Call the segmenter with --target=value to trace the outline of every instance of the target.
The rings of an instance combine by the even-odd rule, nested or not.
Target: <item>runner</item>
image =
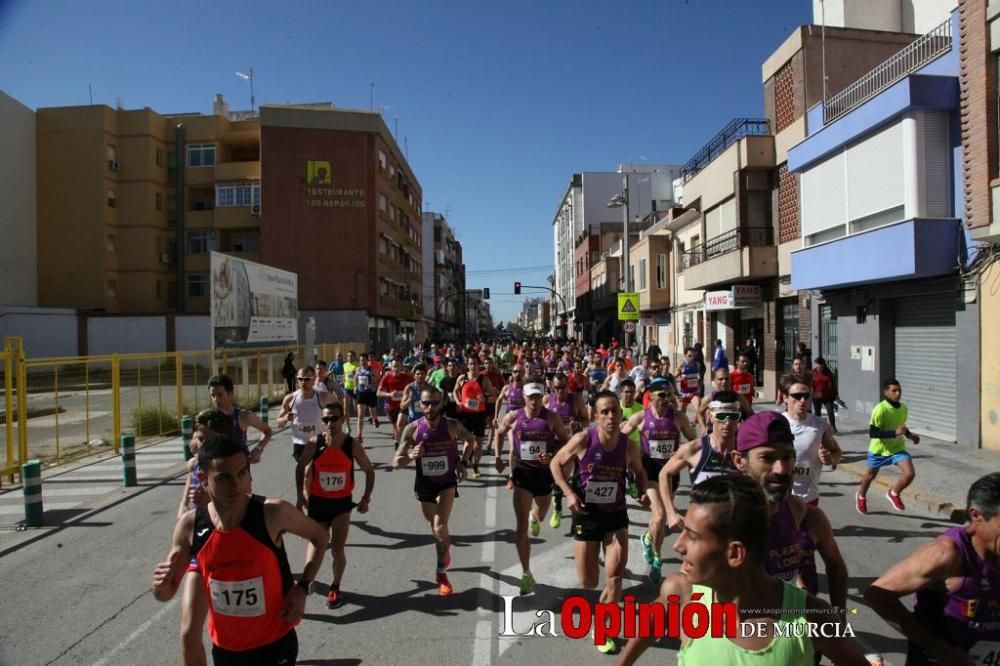
[[[714,424],[712,433],[687,442],[674,453],[660,471],[659,486],[666,510],[668,528],[672,530],[683,527],[683,518],[677,511],[673,501],[674,495],[673,484],[669,481],[670,477],[677,475],[686,467],[689,471],[692,488],[712,477],[735,473],[730,454],[735,449],[737,428],[741,419],[738,397],[733,391],[718,392],[715,400],[709,404],[709,412]]]
[[[590,425],[589,410],[583,402],[581,396],[574,396],[568,393],[568,379],[561,373],[557,373],[553,376],[552,385],[552,390],[547,399],[546,408],[560,417],[568,434],[575,434]],[[563,505],[563,494],[560,488],[556,487],[553,493],[555,506],[550,521],[550,527],[557,529],[561,524]],[[571,473],[572,469],[568,468],[563,471],[567,475]]]
[[[631,381],[628,376],[628,372],[625,364],[621,362],[616,362],[613,369],[606,378],[601,389],[613,392],[617,394],[620,392],[620,388],[623,382],[627,381]],[[632,382],[633,386],[634,389],[634,382]]]
[[[213,644],[213,661],[218,665],[295,663],[298,650],[297,638],[294,628],[302,618],[309,587],[320,567],[327,542],[327,532],[289,503],[252,494],[248,455],[238,441],[224,436],[207,439],[199,450],[200,477],[211,497],[210,503],[182,515],[174,530],[171,549],[165,561],[158,564],[153,573],[152,590],[154,597],[161,602],[172,600],[193,556],[209,603],[208,628]],[[309,540],[312,546],[299,583],[293,581],[283,542],[285,532]]]
[[[338,381],[329,373],[326,361],[321,360],[317,360],[315,364],[315,376],[314,387],[317,394],[319,394],[322,404],[326,404],[332,401],[343,402],[344,396],[343,389]]]
[[[499,424],[499,420],[507,413],[513,412],[526,406],[523,394],[523,370],[519,364],[515,364],[512,368],[509,382],[502,388],[498,397],[495,408],[494,424]],[[507,490],[513,490],[514,486],[512,476],[508,475],[506,486]]]
[[[358,367],[358,363],[356,355],[354,351],[347,351],[347,360],[343,365],[343,369],[344,375],[343,384],[345,391],[345,408],[348,416],[347,420],[350,421],[350,416],[356,412],[357,408],[354,378]],[[348,428],[350,432],[350,426],[348,423]]]
[[[676,379],[679,391],[681,411],[686,413],[687,405],[702,391],[701,379],[702,375],[701,366],[697,361],[697,354],[694,347],[690,347],[685,350],[685,360],[678,368]]]
[[[436,543],[436,578],[441,596],[452,595],[453,589],[447,575],[447,569],[451,562],[448,522],[457,493],[457,483],[466,478],[466,471],[476,440],[458,421],[442,416],[442,392],[435,388],[429,387],[421,393],[422,418],[406,426],[392,465],[397,468],[408,465],[411,460],[418,460],[414,485],[414,490],[424,518],[429,524]],[[459,439],[464,443],[460,452],[458,448]]]
[[[648,529],[641,538],[646,562],[650,565],[649,579],[655,583],[660,583],[662,562],[661,549],[665,534],[664,530],[666,511],[663,497],[666,492],[659,489],[660,471],[679,448],[679,434],[683,434],[686,440],[696,440],[696,434],[684,415],[675,409],[669,384],[664,378],[656,378],[650,384],[650,408],[634,413],[622,427],[622,432],[630,436],[634,433],[639,436],[642,453],[641,458],[649,484],[647,489],[651,510]],[[676,491],[679,480],[679,473],[668,478],[672,493]]]
[[[375,387],[377,386],[377,375],[369,363],[368,354],[361,354],[359,362],[360,364],[355,371],[353,378],[353,383],[356,388],[355,401],[357,405],[357,419],[358,433],[357,438],[359,442],[363,442],[364,416],[367,411],[370,422],[378,429],[379,425],[377,410],[378,399]]]
[[[478,359],[474,356],[470,356],[468,360],[468,368],[466,373],[457,379],[453,394],[457,406],[459,419],[462,423],[477,439],[472,454],[472,478],[476,479],[480,478],[479,464],[486,434],[487,402],[490,396],[494,396],[495,392],[488,378],[481,374]]]
[[[638,503],[648,507],[647,483],[638,448],[628,444],[626,436],[621,433],[621,410],[618,396],[611,392],[600,392],[595,399],[596,422],[594,426],[572,437],[551,460],[550,467],[554,481],[563,490],[568,506],[573,513],[574,555],[580,586],[589,589],[597,588],[599,578],[598,558],[603,544],[605,568],[605,585],[599,599],[604,603],[619,603],[622,595],[622,582],[628,556],[628,520],[625,491],[625,469],[631,469],[636,476],[642,495]],[[562,469],[573,462],[579,462],[578,474],[571,487]],[[598,648],[603,654],[616,650],[614,639],[608,639]]]
[[[767,553],[768,513],[766,500],[758,485],[746,477],[724,476],[710,479],[692,489],[685,526],[672,549],[681,556],[681,570],[663,580],[658,601],[665,605],[696,603],[729,602],[738,604],[740,622],[767,622],[773,629],[764,636],[712,637],[711,632],[695,640],[682,634],[677,663],[682,666],[739,664],[745,666],[812,666],[818,650],[838,665],[865,666],[869,664],[860,647],[848,638],[825,638],[820,635],[810,636],[805,625],[796,630],[786,626],[825,621],[831,610],[825,602],[786,582],[769,575],[763,566]],[[632,665],[652,642],[652,638],[635,638],[629,641],[618,663]],[[779,637],[773,627],[784,627]]]
[[[393,448],[398,447],[401,430],[399,422],[401,414],[400,405],[406,388],[414,381],[414,377],[404,372],[403,358],[398,355],[392,358],[389,371],[380,380],[377,391],[377,397],[386,401],[387,415],[393,431]]]
[[[713,389],[706,397],[695,396],[692,401],[696,422],[702,435],[710,432],[712,428],[711,422],[706,419],[708,407],[719,391],[732,391],[729,368],[725,367],[712,370]],[[749,401],[742,395],[737,392],[742,418],[746,419],[754,413]]]
[[[493,442],[493,437],[499,416],[498,411],[499,397],[505,387],[506,379],[498,367],[496,361],[493,356],[487,355],[484,362],[484,375],[490,381],[495,393],[487,397],[487,408],[486,412],[488,424],[488,434],[486,440],[485,455],[494,455]]]
[[[248,452],[250,463],[258,463],[273,434],[271,427],[251,411],[239,407],[233,402],[234,386],[232,380],[229,375],[215,375],[208,381],[209,395],[214,407],[229,416],[231,420],[232,428],[230,436],[243,446]],[[247,431],[251,426],[260,432],[262,437],[251,451],[248,446]]]
[[[755,397],[755,386],[756,382],[754,377],[749,370],[749,360],[748,355],[742,352],[738,354],[736,367],[730,374],[730,382],[732,389],[744,399],[752,407],[753,398]]]
[[[1000,602],[1000,474],[996,472],[982,477],[973,483],[967,494],[966,524],[951,527],[933,541],[922,546],[906,559],[894,565],[868,588],[863,597],[869,606],[908,640],[907,661],[908,666],[928,666],[932,664],[996,664],[1000,653],[1000,625],[997,621],[997,608]],[[913,613],[907,610],[900,601],[911,594],[916,594]]]
[[[352,509],[357,506],[359,513],[367,513],[375,483],[374,469],[363,446],[357,444],[350,435],[343,432],[343,423],[346,419],[343,405],[333,402],[323,406],[322,417],[325,431],[310,438],[298,459],[297,477],[304,480],[297,487],[297,507],[300,511],[307,505],[307,515],[329,531],[332,556],[333,579],[328,592],[326,606],[331,610],[343,604],[340,587],[347,562],[345,547]],[[365,489],[360,502],[356,505],[352,500],[355,461],[365,474]],[[311,464],[310,478],[305,480],[305,471]]]
[[[305,366],[298,371],[296,380],[299,389],[284,398],[276,423],[279,428],[291,423],[292,458],[297,462],[310,439],[323,429],[321,396],[314,390],[315,374],[312,368]],[[302,471],[304,467],[297,465],[293,471],[295,488],[301,488],[303,482]]]
[[[419,362],[413,369],[414,380],[404,391],[400,407],[400,415],[397,423],[401,433],[406,425],[419,419],[423,413],[420,404],[420,393],[430,385],[426,380],[427,366]]]
[[[868,454],[868,471],[860,482],[856,496],[856,508],[859,513],[867,514],[866,493],[883,465],[897,465],[902,473],[894,486],[885,495],[896,511],[906,510],[899,494],[914,480],[915,472],[911,455],[906,451],[904,437],[918,445],[921,437],[910,432],[905,424],[908,414],[908,407],[900,401],[902,390],[900,384],[896,379],[890,378],[883,382],[883,399],[872,411],[869,430],[870,442]]]
[[[506,466],[503,459],[503,441],[509,433],[511,443],[510,460],[511,475],[514,483],[513,503],[516,519],[515,541],[523,572],[520,584],[520,594],[525,595],[533,591],[535,580],[530,570],[530,548],[529,529],[532,537],[537,537],[548,510],[554,483],[549,466],[553,455],[569,438],[561,416],[544,406],[545,387],[536,382],[523,387],[527,406],[506,414],[496,430],[496,470],[502,474]]]

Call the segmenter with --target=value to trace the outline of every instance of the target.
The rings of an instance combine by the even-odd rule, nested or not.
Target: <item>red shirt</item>
[[[814,400],[831,400],[835,398],[835,392],[833,386],[833,376],[818,372],[812,373],[812,390]]]
[[[567,375],[567,387],[570,392],[581,392],[587,385],[587,380],[584,375],[572,372]]]
[[[391,392],[402,391],[415,380],[411,375],[404,373],[395,373],[391,372],[383,376],[378,387],[378,391]],[[400,400],[387,399],[389,409],[399,409],[400,404]]]
[[[495,393],[498,395],[503,386],[506,382],[502,374],[498,371],[494,371],[490,372],[484,372],[482,373],[489,381]],[[489,402],[491,404],[495,403],[496,397],[495,395]]]
[[[732,390],[745,397],[747,401],[751,404],[754,396],[755,378],[749,372],[745,372],[736,368],[730,374]]]

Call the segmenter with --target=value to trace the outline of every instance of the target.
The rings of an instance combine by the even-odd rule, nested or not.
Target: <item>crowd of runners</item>
[[[342,605],[351,512],[367,513],[378,475],[365,450],[364,433],[386,425],[395,442],[394,467],[414,466],[414,497],[435,545],[434,575],[439,595],[452,595],[449,520],[462,480],[479,477],[490,462],[511,491],[522,596],[534,592],[530,539],[570,518],[579,588],[599,591],[599,602],[621,602],[628,559],[629,503],[648,511],[648,525],[641,536],[645,572],[663,603],[734,602],[744,619],[776,628],[772,632],[740,637],[682,637],[680,664],[814,664],[824,653],[835,664],[870,663],[852,636],[778,630],[823,620],[844,624],[850,575],[819,501],[818,485],[823,467],[835,467],[842,457],[832,424],[812,411],[813,382],[794,372],[782,378],[779,411],[753,409],[757,388],[745,354],[709,370],[699,348],[689,349],[673,373],[667,356],[635,353],[615,345],[598,347],[541,341],[422,346],[381,356],[350,352],[296,370],[296,387],[282,402],[276,425],[290,428],[295,504],[251,494],[251,469],[272,442],[272,429],[256,415],[233,404],[233,381],[222,375],[209,381],[213,408],[199,414],[192,458],[169,554],[154,570],[153,593],[162,602],[181,592],[181,661],[188,664],[206,663],[202,640],[206,619],[216,664],[294,664],[298,649],[295,629],[328,548],[332,556],[332,579],[325,604],[332,610]],[[968,491],[967,524],[950,529],[887,571],[864,594],[870,606],[909,641],[908,664],[1000,664],[1000,472],[982,477]],[[899,383],[889,378],[870,422],[869,475],[862,480],[855,500],[859,513],[867,513],[866,491],[882,465],[899,465],[903,475],[887,498],[894,510],[905,510],[899,495],[915,474],[904,440],[919,441],[906,427],[907,413]],[[602,653],[619,652],[619,663],[632,663],[652,640],[635,637],[626,644],[609,639],[596,647]],[[306,562],[296,580],[282,544],[286,533],[308,540]],[[665,543],[682,561],[678,571],[663,572]],[[677,509],[677,493],[687,483],[687,512]],[[916,592],[917,608],[909,611],[899,599]],[[248,445],[247,430],[259,430],[260,440]],[[816,564],[817,554],[826,573],[821,586]],[[365,477],[360,496],[356,490],[358,471]]]

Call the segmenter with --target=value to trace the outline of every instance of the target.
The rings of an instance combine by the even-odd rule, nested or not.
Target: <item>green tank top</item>
[[[692,666],[700,664],[724,664],[738,666],[814,666],[814,652],[812,643],[804,627],[798,631],[804,635],[797,637],[792,629],[788,638],[773,638],[768,646],[760,650],[752,650],[739,647],[725,637],[713,638],[709,635],[689,641],[681,650],[678,657],[679,666]],[[804,624],[808,621],[802,611],[806,602],[806,591],[782,580],[783,588],[782,609],[792,609],[794,613],[784,614],[778,619],[778,625]],[[709,587],[694,585],[691,592],[701,592],[703,596],[697,603],[709,605],[715,596]]]
[[[643,411],[643,407],[640,401],[635,401],[631,406],[627,407],[622,404],[623,423],[627,422],[635,413]],[[628,436],[629,441],[640,445],[640,429],[638,428],[631,432]]]

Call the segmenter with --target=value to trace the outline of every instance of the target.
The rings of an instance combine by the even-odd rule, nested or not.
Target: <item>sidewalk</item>
[[[915,480],[901,495],[908,510],[913,509],[941,515],[957,522],[963,521],[967,491],[973,482],[984,475],[1000,469],[1000,452],[969,447],[968,444],[946,442],[921,435],[919,446],[907,441],[906,448],[913,458],[916,475]],[[838,433],[836,438],[843,452],[842,462],[836,470],[846,472],[859,479],[867,472],[868,431],[869,415],[841,409],[836,415]],[[898,468],[888,465],[879,472],[868,493],[869,506],[879,507],[881,502],[888,506],[884,494],[898,479]],[[754,406],[758,411],[775,409],[774,403],[766,401],[755,401]]]

